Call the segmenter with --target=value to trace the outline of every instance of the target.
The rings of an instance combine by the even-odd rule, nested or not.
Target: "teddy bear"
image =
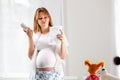
[[[100,80],[99,76],[97,74],[96,76],[96,71],[102,66],[104,66],[104,62],[102,61],[98,63],[90,63],[90,60],[85,60],[84,64],[87,66],[88,66],[88,71],[90,75],[85,78],[85,80]]]
[[[100,76],[101,80],[120,80],[120,78],[118,78],[118,77],[111,74],[103,67],[102,68],[98,70],[96,74]]]

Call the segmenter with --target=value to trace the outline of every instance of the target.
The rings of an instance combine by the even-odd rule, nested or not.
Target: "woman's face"
[[[47,14],[46,14],[42,12],[41,11],[38,17],[38,24],[40,25],[42,29],[45,29],[49,27],[49,20],[50,20]]]

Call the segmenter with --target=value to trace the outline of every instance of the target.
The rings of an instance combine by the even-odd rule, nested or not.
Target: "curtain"
[[[62,0],[27,0],[0,0],[0,35],[0,44],[1,42],[0,49],[1,53],[0,54],[0,74],[7,76],[15,76],[24,75],[28,73],[29,71],[29,60],[27,54],[28,40],[26,34],[25,34],[20,26],[20,25],[22,22],[24,23],[32,29],[33,24],[33,20],[35,11],[38,7],[46,7],[50,13],[52,17],[54,25],[63,25],[62,6]]]

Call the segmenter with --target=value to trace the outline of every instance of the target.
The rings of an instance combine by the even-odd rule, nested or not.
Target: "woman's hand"
[[[28,28],[23,29],[24,31],[30,39],[33,37],[33,32],[30,28],[26,27]]]
[[[32,58],[32,56],[34,52],[34,47],[33,36],[33,32],[30,28],[26,27],[28,28],[24,28],[23,30],[27,35],[29,39],[28,38],[29,43],[28,52],[28,56],[31,60]]]
[[[60,28],[60,34],[57,35],[57,38],[62,41],[61,42],[65,41],[64,40],[64,38],[62,30]]]
[[[64,34],[62,30],[60,28],[60,34],[57,35],[57,37],[61,42],[60,48],[60,52],[59,55],[61,59],[65,59],[67,53],[66,48],[66,46],[64,40]]]

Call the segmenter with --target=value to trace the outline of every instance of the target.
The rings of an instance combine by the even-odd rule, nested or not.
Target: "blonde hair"
[[[52,27],[53,25],[52,19],[47,9],[43,7],[39,8],[38,8],[35,13],[34,20],[34,24],[33,31],[36,33],[40,31],[41,33],[41,27],[38,23],[38,17],[40,13],[41,12],[42,12],[48,16],[49,18],[49,26]]]

